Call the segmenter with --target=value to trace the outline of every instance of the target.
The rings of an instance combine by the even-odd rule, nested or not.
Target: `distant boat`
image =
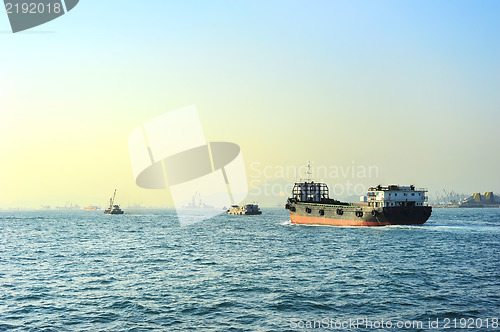
[[[86,207],[85,206],[84,210],[101,210],[101,207],[100,206],[96,206],[90,205]]]
[[[110,198],[110,204],[108,208],[104,211],[104,214],[123,214],[124,212],[125,211],[121,210],[119,205],[115,205],[114,202],[116,194],[116,188],[115,190],[112,198]]]
[[[55,206],[55,209],[58,210],[79,210],[80,208],[78,204],[74,205],[71,203],[66,203],[65,206],[61,207],[62,206]]]
[[[262,214],[262,213],[257,204],[247,204],[243,206],[233,205],[232,204],[231,209],[227,210],[227,214],[234,215],[258,215]]]

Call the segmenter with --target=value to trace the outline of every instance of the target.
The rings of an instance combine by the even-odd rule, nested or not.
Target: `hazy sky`
[[[410,183],[429,188],[431,194],[443,188],[466,193],[491,190],[500,192],[500,1],[154,1],[82,0],[71,12],[53,21],[25,32],[11,34],[7,14],[0,12],[0,207],[37,207],[41,205],[63,205],[67,202],[105,205],[114,188],[118,188],[121,204],[169,205],[169,192],[141,189],[135,185],[128,154],[128,134],[140,124],[167,111],[195,103],[208,141],[230,141],[241,146],[250,182],[271,179],[255,170],[277,170],[281,167],[300,166],[311,160],[316,166],[377,167],[377,176],[353,179],[366,184]],[[342,177],[324,179],[331,184],[347,181]]]

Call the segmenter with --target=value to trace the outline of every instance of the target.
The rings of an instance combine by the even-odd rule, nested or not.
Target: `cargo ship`
[[[306,182],[295,183],[292,192],[292,197],[288,198],[285,208],[289,210],[291,222],[297,224],[342,226],[377,226],[400,225],[420,225],[425,223],[431,215],[432,208],[425,203],[428,198],[425,189],[416,189],[414,185],[406,186],[393,185],[372,187],[368,190],[365,203],[348,203],[330,198],[328,186],[324,183]]]

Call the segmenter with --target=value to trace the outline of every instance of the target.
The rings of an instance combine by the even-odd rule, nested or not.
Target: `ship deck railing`
[[[349,205],[336,204],[332,204],[316,202],[311,202],[297,201],[296,204],[304,204],[317,206],[328,207],[338,207],[353,208],[353,209],[362,207],[364,206],[356,205],[351,205],[357,203],[348,203]]]
[[[295,204],[310,205],[318,206],[323,207],[333,207],[340,208],[338,207],[346,208],[359,209],[357,208],[372,207],[367,205],[362,205],[358,203],[347,203],[350,205],[327,204],[329,203],[308,202],[298,201],[299,202],[295,202]],[[427,204],[420,206],[432,206],[427,203]],[[393,207],[404,207],[402,206],[390,206]],[[500,204],[496,204],[497,207]]]
[[[376,192],[374,191],[426,191],[427,193],[428,189],[426,188],[413,188],[415,189],[400,188],[406,186],[400,186],[396,189],[392,189],[388,187],[382,187],[379,189],[376,187],[370,187],[368,190],[368,192],[372,191]]]

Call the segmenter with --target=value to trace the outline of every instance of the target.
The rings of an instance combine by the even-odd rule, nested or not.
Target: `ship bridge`
[[[367,197],[368,206],[379,207],[413,206],[423,206],[428,199],[426,195],[427,190],[423,188],[416,188],[412,185],[408,186],[390,185],[386,187],[380,186],[368,188]]]

